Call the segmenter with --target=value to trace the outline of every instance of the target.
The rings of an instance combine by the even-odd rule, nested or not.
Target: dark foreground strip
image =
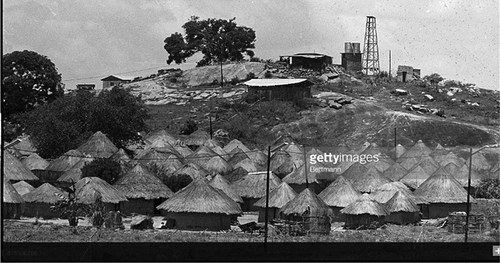
[[[159,261],[314,261],[465,261],[498,262],[499,258],[493,256],[492,251],[493,243],[342,243],[269,243],[266,249],[263,243],[12,243],[2,242],[1,261]]]

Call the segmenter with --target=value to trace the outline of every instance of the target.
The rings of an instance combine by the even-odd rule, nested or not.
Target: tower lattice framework
[[[366,28],[365,35],[363,57],[363,72],[367,75],[375,75],[380,72],[378,42],[376,28],[376,18],[372,16],[367,16]]]

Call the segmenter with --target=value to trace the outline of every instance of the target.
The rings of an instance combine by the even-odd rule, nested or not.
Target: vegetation
[[[18,119],[25,131],[30,137],[43,158],[55,158],[71,149],[75,149],[91,135],[98,131],[104,132],[117,147],[122,148],[131,141],[136,141],[141,138],[139,132],[148,130],[146,123],[148,114],[143,103],[131,94],[129,90],[116,87],[110,90],[104,90],[98,95],[90,91],[75,91],[64,96],[51,103],[38,107],[34,110],[20,115]]]
[[[203,53],[203,57],[196,65],[201,66],[209,65],[215,62],[230,61],[238,61],[243,59],[243,54],[253,57],[254,53],[251,49],[255,48],[255,31],[249,27],[239,26],[234,22],[235,18],[229,20],[209,18],[201,21],[197,16],[192,16],[189,21],[182,26],[185,32],[185,36],[177,32],[171,35],[164,40],[164,48],[169,54],[167,62],[169,64],[173,62],[179,64],[184,62],[190,57],[199,52]]]
[[[496,178],[492,179],[488,179],[482,180],[476,189],[475,196],[475,198],[497,199],[500,199],[500,179]]]
[[[8,120],[11,120],[14,114],[27,112],[35,108],[36,106],[51,102],[64,95],[63,85],[61,82],[61,75],[57,72],[57,68],[50,59],[33,51],[23,50],[25,51],[16,51],[2,56],[2,88],[3,110],[3,117]]]
[[[121,165],[117,162],[111,159],[97,159],[83,166],[82,171],[82,178],[87,177],[98,177],[102,179],[110,184],[114,184],[119,178],[121,171]]]
[[[75,183],[74,183],[67,189],[66,189],[68,193],[68,197],[58,196],[62,199],[50,208],[61,212],[61,218],[67,218],[70,226],[75,228],[78,224],[79,217],[89,215],[91,212],[91,206],[84,204],[78,202],[76,192]]]
[[[183,125],[180,130],[180,134],[184,135],[188,135],[192,133],[198,129],[197,123],[193,120],[189,118],[187,119],[185,119],[185,121]]]
[[[191,183],[194,180],[188,175],[179,175],[177,176],[170,176],[166,177],[163,181],[174,193],[178,191]]]

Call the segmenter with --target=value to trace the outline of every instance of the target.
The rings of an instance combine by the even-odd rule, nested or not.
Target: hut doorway
[[[155,215],[159,215],[161,214],[161,210],[157,209],[157,205],[158,206],[163,203],[166,199],[162,198],[156,198],[158,199],[154,199],[153,206],[153,214]]]
[[[402,82],[406,82],[407,76],[407,72],[404,72],[403,70],[402,75]]]

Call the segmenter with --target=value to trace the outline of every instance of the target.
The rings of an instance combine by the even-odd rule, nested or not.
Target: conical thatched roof
[[[444,166],[450,162],[455,164],[460,167],[464,165],[465,164],[465,160],[456,155],[455,153],[451,152],[444,156],[434,156],[434,159],[442,166]]]
[[[4,178],[8,180],[19,181],[23,180],[28,181],[36,181],[40,179],[37,177],[24,165],[15,157],[11,155],[8,151],[4,150],[3,153],[3,172]]]
[[[271,149],[273,149],[285,143],[296,143],[296,141],[292,138],[290,134],[286,133],[278,137],[272,144]]]
[[[279,166],[275,169],[273,170],[271,169],[275,174],[281,178],[291,173],[300,167],[300,165],[296,164],[291,157],[289,158],[288,158]]]
[[[395,158],[398,159],[400,157],[407,151],[405,147],[400,144],[398,144],[395,149]]]
[[[202,178],[194,181],[184,188],[177,192],[170,198],[158,206],[157,209],[162,209],[169,212],[186,213],[215,213],[232,215],[233,214],[241,214],[242,211],[238,203],[237,203],[222,191],[212,187],[208,183],[206,179]]]
[[[211,147],[210,149],[225,160],[226,162],[230,157],[229,153],[225,152],[222,148],[218,146],[213,146],[215,147]]]
[[[228,144],[223,147],[223,150],[228,153],[230,153],[237,147],[243,151],[244,152],[250,152],[250,149],[247,147],[240,141],[236,139],[231,140]]]
[[[351,180],[351,178],[356,176],[359,174],[364,174],[369,170],[366,167],[358,162],[355,162],[357,163],[353,163],[347,170],[342,170],[342,176],[347,179],[350,180]],[[343,162],[340,164],[346,163],[348,162]]]
[[[384,153],[380,153],[378,154],[377,154],[379,159],[376,161],[369,162],[364,165],[368,168],[369,168],[372,166],[376,168],[379,172],[383,173],[384,171],[388,169],[396,163],[396,162],[389,157],[389,156]]]
[[[194,163],[187,163],[183,165],[173,173],[173,176],[187,175],[191,177],[192,179],[196,179],[201,178],[206,176],[209,172],[205,170],[201,167]]]
[[[442,146],[442,145],[438,143],[438,144],[434,150],[430,153],[430,156],[434,158],[434,157],[439,156],[445,156],[450,153],[450,151]]]
[[[243,159],[243,160],[234,165],[233,168],[235,169],[239,167],[241,167],[247,171],[250,172],[256,172],[262,169],[253,161],[250,159]]]
[[[118,151],[113,154],[110,158],[116,161],[121,162],[123,161],[126,162],[130,161],[131,159],[128,155],[124,150],[123,148],[120,148]]]
[[[431,157],[427,156],[427,157],[422,158],[420,162],[417,165],[422,167],[427,173],[431,174],[441,167],[439,163],[438,163]]]
[[[404,193],[410,197],[418,204],[424,204],[428,203],[427,201],[419,197],[415,196],[407,186],[400,182],[391,182],[383,185],[378,188],[372,193],[370,195],[372,199],[380,203],[385,203],[389,201],[393,196],[396,192],[400,191]]]
[[[209,160],[213,157],[219,155],[213,151],[209,148],[203,145],[198,147],[198,148],[194,153],[184,159],[188,162],[192,162],[195,163],[201,167],[205,169],[206,169],[206,165]]]
[[[87,204],[91,204],[95,202],[95,193],[97,192],[102,197],[102,202],[107,203],[118,203],[122,201],[128,201],[126,197],[119,191],[116,188],[105,181],[97,177],[85,177],[78,181],[75,185],[78,202]]]
[[[497,162],[486,174],[485,179],[495,179],[499,178],[500,173],[500,169],[499,166],[500,162]]]
[[[231,165],[228,164],[222,157],[218,156],[213,156],[215,157],[210,158],[208,162],[206,163],[204,168],[209,172],[216,174],[228,174],[232,169]]]
[[[237,147],[236,146],[229,154],[229,156],[232,156],[228,159],[228,163],[232,166],[234,167],[237,163],[245,159],[250,159],[250,158],[241,148]]]
[[[247,154],[250,158],[252,160],[258,165],[261,167],[267,167],[268,159],[267,155],[257,149],[255,149],[253,150],[247,153]]]
[[[118,149],[111,141],[108,137],[99,131],[91,136],[88,140],[76,149],[81,152],[89,155],[96,158],[108,158],[118,151]]]
[[[61,156],[53,161],[46,169],[47,170],[52,171],[63,172],[67,171],[73,167],[78,162],[83,159],[90,160],[92,161],[93,159],[82,153],[78,150],[69,150],[69,151],[65,153]]]
[[[332,153],[339,154],[345,154],[349,153],[353,151],[345,142],[341,142],[341,143],[331,149]]]
[[[472,159],[472,168],[477,171],[486,171],[490,169],[491,169],[491,165],[486,158],[481,152],[477,152],[473,154]],[[465,163],[465,164],[468,168],[469,166],[470,159],[467,159]]]
[[[59,189],[48,183],[46,183],[42,184],[42,185],[26,194],[22,196],[23,200],[28,203],[43,203],[54,204],[61,200],[61,198],[54,194],[57,193],[67,197],[68,195],[66,192]]]
[[[23,199],[15,189],[10,182],[10,181],[4,178],[3,181],[3,197],[2,202],[5,203],[24,203],[24,201]],[[5,150],[4,153],[5,155]]]
[[[408,170],[407,170],[398,163],[394,163],[393,165],[383,172],[383,175],[388,178],[394,181],[398,181],[408,173]]]
[[[411,158],[416,157],[429,156],[432,151],[432,150],[425,145],[422,141],[423,140],[419,140],[416,144],[404,153],[401,157],[402,158]]]
[[[361,154],[369,155],[368,154],[372,155],[377,155],[383,153],[385,156],[386,154],[386,149],[383,148],[378,146],[376,143],[370,143],[368,147],[361,152]]]
[[[323,200],[320,199],[314,192],[307,188],[302,191],[302,192],[289,202],[280,209],[280,213],[287,215],[297,215],[302,216],[306,211],[308,216],[334,216],[332,211]]]
[[[460,168],[456,169],[456,165],[452,164],[454,163],[450,163],[444,167],[452,166],[452,168],[448,168],[447,170],[463,187],[467,187],[468,185],[469,171],[469,166],[465,165]],[[471,186],[473,187],[477,187],[481,182],[483,178],[478,172],[473,169],[470,171],[471,177]],[[497,177],[498,179],[498,175],[497,173]]]
[[[367,141],[360,145],[351,145],[350,149],[351,149],[350,153],[355,154],[360,154],[370,146],[370,143]]]
[[[18,139],[20,140],[20,143],[13,145],[12,148],[13,149],[21,155],[23,156],[27,156],[33,153],[35,153],[38,151],[37,150],[32,141],[29,135],[23,134],[23,135],[17,138]]]
[[[400,191],[397,191],[393,196],[393,197],[389,199],[385,206],[387,210],[391,213],[402,212],[419,212],[420,210],[417,204],[414,200],[414,199],[409,196],[405,193]]]
[[[220,143],[213,139],[210,139],[206,140],[203,144],[203,145],[208,147],[211,148],[218,147],[222,149]]]
[[[151,147],[155,148],[159,148],[170,147],[176,143],[177,139],[166,131],[167,130],[161,129],[163,130],[156,131],[152,133],[146,137],[146,141],[149,142]]]
[[[246,175],[250,172],[241,167],[237,167],[239,168],[236,168],[228,174],[223,177],[231,183],[237,181],[246,176]]]
[[[391,180],[383,176],[375,167],[371,167],[363,174],[355,174],[346,179],[350,180],[354,187],[358,190],[362,192],[367,192],[369,193],[374,191],[383,184],[391,182]]]
[[[282,181],[287,183],[288,184],[298,184],[296,185],[306,184],[306,170],[304,165],[303,165],[295,169],[290,173],[283,178]],[[308,170],[307,173],[307,179],[308,183],[318,183],[317,179],[316,178],[316,174],[311,174]]]
[[[283,149],[283,151],[287,152],[291,157],[293,161],[297,166],[297,167],[303,165],[304,161],[304,152],[303,147],[295,143],[288,143]]]
[[[425,199],[431,203],[467,203],[467,192],[454,177],[447,172],[443,168],[439,169],[416,189],[413,193],[417,196]]]
[[[366,214],[378,216],[386,216],[390,214],[388,210],[385,207],[385,206],[372,199],[369,195],[365,193],[346,207],[339,211],[344,214],[357,215]]]
[[[50,164],[50,163],[41,157],[36,153],[32,153],[32,154],[25,158],[20,161],[30,170],[43,170],[47,168]]]
[[[268,207],[272,208],[276,208],[280,209],[290,201],[294,199],[297,195],[297,194],[286,182],[282,182],[279,186],[271,191],[270,190],[269,197],[269,205]],[[266,207],[266,196],[264,196],[256,202],[255,201],[254,206],[261,207]]]
[[[154,166],[161,169],[167,173],[172,173],[181,167],[183,163],[178,156],[172,153],[165,152],[161,152],[157,150],[152,148],[144,155],[137,161],[144,166],[151,168]]]
[[[28,183],[24,181],[21,181],[14,184],[13,185],[13,186],[16,190],[21,196],[30,192],[34,190],[36,188],[34,187]]]
[[[183,157],[186,157],[194,153],[193,152],[193,151],[182,142],[181,141],[177,141],[175,145],[173,145],[174,149]]]
[[[91,162],[91,160],[89,159],[82,159],[72,167],[61,175],[57,180],[59,182],[69,182],[67,183],[75,182],[75,183],[79,181],[82,177],[82,171],[83,167]]]
[[[270,159],[270,167],[271,171],[275,172],[280,166],[286,162],[291,160],[291,157],[287,152],[283,151],[280,150],[273,153]]]
[[[349,180],[346,179],[342,176],[340,176],[318,195],[328,206],[333,207],[345,207],[355,200],[361,196],[361,193],[355,189],[352,185]]]
[[[409,171],[404,177],[399,180],[400,181],[406,185],[414,189],[418,188],[419,186],[431,176],[431,174],[426,171],[420,166],[416,166],[413,170]]]
[[[242,197],[253,198],[262,198],[266,193],[267,171],[263,171],[265,172],[260,172],[250,173],[237,181],[236,181],[231,185],[234,190]],[[281,180],[277,177],[270,171],[270,176],[269,187],[270,191],[272,190],[281,184]]]
[[[442,167],[442,169],[443,169],[447,172],[452,175],[457,179],[456,174],[460,171],[461,167],[459,167],[455,164],[453,163],[449,163]]]
[[[187,145],[191,145],[195,146],[195,145],[199,146],[203,145],[206,141],[210,139],[210,134],[205,131],[201,130],[196,130],[196,131],[187,136],[184,140],[185,144]]]
[[[225,179],[219,174],[218,174],[210,180],[209,184],[213,187],[221,190],[232,199],[237,202],[239,203],[243,203],[243,201],[241,197],[232,189],[228,181]]]
[[[165,185],[162,181],[155,176],[144,167],[140,164],[138,164],[129,171],[115,183],[114,182],[114,187],[117,189],[128,198],[143,198],[147,200],[162,198],[170,198],[173,194],[172,190]]]

